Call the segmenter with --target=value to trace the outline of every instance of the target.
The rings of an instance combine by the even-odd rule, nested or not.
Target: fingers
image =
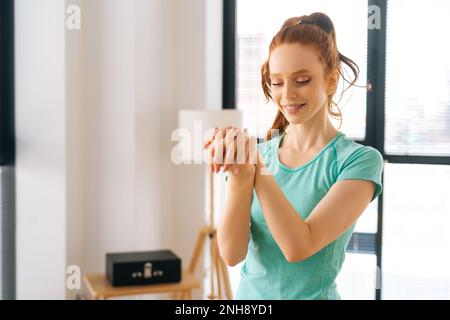
[[[230,149],[233,145],[229,146],[233,136],[233,132],[238,129],[233,126],[227,126],[219,131],[216,135],[214,141],[214,157],[213,172],[217,173],[224,164],[224,158],[229,157],[228,152],[231,152]],[[226,160],[229,161],[231,160]]]
[[[215,173],[219,171],[220,170],[220,166],[223,162],[223,156],[224,142],[221,134],[215,137],[213,149],[214,147],[214,155],[212,155],[213,159],[213,172]]]
[[[248,142],[248,160],[247,158],[248,163],[255,164],[256,166],[257,160],[257,138],[253,136],[250,136]]]
[[[214,140],[216,136],[219,131],[223,133],[224,130],[232,128],[236,128],[234,126],[230,125],[229,125],[220,130],[216,127],[211,137],[203,146],[204,149],[207,149],[209,146]]]
[[[240,132],[237,138],[237,144],[236,163],[239,164],[245,164],[247,163],[247,159],[249,142],[249,136],[247,135],[247,131],[245,128],[244,131]]]
[[[231,125],[220,129],[215,128],[214,132],[209,140],[204,144],[204,148],[209,150],[210,158],[209,156],[210,162],[210,171],[215,173],[219,172],[221,167],[222,167],[223,172],[230,170],[238,172],[241,166],[251,160],[252,148],[252,141],[257,139],[256,138],[248,136],[248,131],[245,127],[244,131]]]
[[[242,167],[247,164],[250,164],[249,159],[249,148],[251,143],[249,137],[245,136],[244,137],[242,132],[240,132],[241,136],[243,136],[236,141],[237,147],[237,149],[235,155],[236,160],[235,164],[231,165],[225,170],[223,171],[230,171],[234,173],[234,174],[238,174]]]
[[[223,167],[223,172],[227,171],[229,167],[235,163],[235,158],[236,152],[237,147],[235,141],[236,136],[240,134],[240,129],[236,128],[231,130],[230,131],[229,129],[225,138],[225,161]]]
[[[209,152],[210,150],[210,158],[209,156],[210,163],[209,161],[210,170],[211,174],[214,170],[214,158],[215,150],[213,145],[211,145]]]
[[[212,135],[211,138],[206,141],[206,143],[204,143],[203,148],[206,149],[208,148],[212,141],[214,141],[215,136],[219,130],[216,126],[216,128],[214,130]]]
[[[244,131],[237,129],[233,133],[233,139],[232,143],[231,148],[227,146],[228,151],[230,152],[230,156],[227,157],[223,170],[225,172],[230,169],[239,171],[243,164],[249,163],[248,160],[250,142],[250,138],[247,134],[248,130],[246,128]]]
[[[228,169],[236,174],[238,174],[240,170],[244,165],[249,164],[255,164],[253,154],[255,153],[253,149],[254,147],[256,150],[256,138],[251,136],[247,136],[247,129],[245,129],[244,132],[240,132],[240,136],[237,140],[237,151],[236,158],[237,160],[236,164]]]
[[[208,149],[209,153],[209,159],[210,171],[213,172],[215,171],[214,163],[218,160],[214,160],[220,155],[216,155],[216,148],[221,146],[218,143],[219,139],[220,141],[223,135],[221,134],[222,130],[220,130],[216,127],[210,139],[204,143],[203,147],[204,149]],[[226,128],[230,127],[231,126],[227,126]]]

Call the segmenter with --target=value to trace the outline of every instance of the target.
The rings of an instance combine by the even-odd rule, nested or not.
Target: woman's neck
[[[317,149],[319,150],[329,143],[334,138],[338,132],[332,124],[327,114],[326,118],[321,121],[311,121],[307,123],[298,124],[294,125],[290,125],[284,138],[282,144],[283,147],[292,149],[299,152],[306,152]]]

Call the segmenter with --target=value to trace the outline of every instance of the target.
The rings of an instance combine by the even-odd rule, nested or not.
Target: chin
[[[284,115],[290,125],[299,124],[301,124],[305,122],[305,119],[302,117],[288,116]]]

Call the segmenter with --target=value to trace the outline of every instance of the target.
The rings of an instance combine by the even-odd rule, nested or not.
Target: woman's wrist
[[[257,155],[257,160],[255,165],[256,175],[260,174],[261,171],[266,168],[265,165],[264,161],[261,155],[258,150]]]
[[[253,186],[255,176],[255,172],[256,170],[255,165],[251,164],[247,164],[237,167],[231,167],[229,171],[228,169],[229,174],[229,178],[227,178],[233,182],[245,183],[246,182],[251,183]],[[238,171],[235,170],[238,169]]]
[[[257,163],[256,166],[254,183],[255,189],[260,182],[264,175],[265,176],[273,174],[268,170],[268,169],[266,166],[262,156],[261,156],[258,151]]]

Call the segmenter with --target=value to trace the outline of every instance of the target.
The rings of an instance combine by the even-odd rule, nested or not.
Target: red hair
[[[318,51],[320,60],[325,65],[325,76],[329,75],[332,71],[338,69],[340,74],[345,82],[350,84],[341,94],[341,99],[344,92],[354,85],[359,75],[359,67],[354,61],[341,54],[337,49],[335,29],[331,20],[325,13],[317,12],[306,16],[294,17],[287,19],[272,40],[269,47],[269,57],[261,68],[261,82],[263,91],[267,101],[272,100],[269,61],[271,52],[281,44],[287,44],[298,43],[312,46]],[[271,140],[271,130],[275,129],[279,130],[279,134],[284,133],[289,123],[279,109],[271,128],[266,135],[266,140]],[[334,92],[328,96],[327,103],[327,109],[330,115],[340,120],[340,129],[342,122],[342,114],[337,104],[333,100]],[[354,76],[351,82],[347,80],[344,76],[343,70],[344,64],[350,68]],[[337,112],[332,110],[333,105],[337,108]],[[299,23],[300,19],[303,22]]]

